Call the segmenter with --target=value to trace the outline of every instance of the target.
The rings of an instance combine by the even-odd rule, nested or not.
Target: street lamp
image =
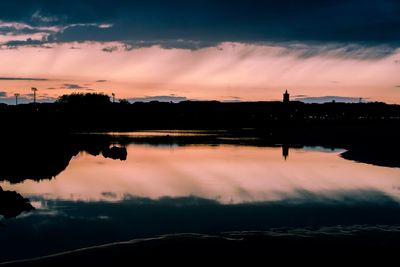
[[[18,97],[21,95],[19,93],[16,93],[14,94],[15,98],[15,102],[17,106],[18,104]]]
[[[36,93],[38,89],[34,87],[31,88],[31,89],[33,92],[33,103],[36,103]]]

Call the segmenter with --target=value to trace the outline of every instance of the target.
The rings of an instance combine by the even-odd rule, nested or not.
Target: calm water
[[[274,228],[288,227],[292,228],[305,227],[316,228],[338,226],[356,226],[360,227],[381,225],[394,226],[400,225],[400,168],[380,166],[344,159],[341,155],[346,149],[303,146],[292,148],[278,145],[273,147],[235,144],[192,144],[178,145],[173,142],[151,144],[132,141],[114,145],[126,148],[126,160],[114,159],[100,154],[96,156],[82,150],[71,158],[67,167],[53,178],[36,181],[28,178],[19,183],[1,182],[2,190],[12,190],[29,199],[35,210],[23,213],[15,218],[0,220],[0,261],[39,256],[78,248],[163,234],[188,232],[205,233],[216,233],[232,231],[268,230]],[[133,136],[166,136],[161,132],[145,133],[141,132]],[[168,136],[183,135],[169,132]],[[190,136],[199,134],[185,133]]]

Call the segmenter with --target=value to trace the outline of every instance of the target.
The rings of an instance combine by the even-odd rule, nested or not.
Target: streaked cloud
[[[57,22],[59,19],[55,16],[47,16],[43,15],[38,9],[31,17],[32,21],[38,21],[40,23],[46,23]]]
[[[60,89],[64,89],[77,90],[86,90],[90,91],[94,90],[84,85],[83,86],[78,84],[66,83],[67,84],[63,84],[61,88],[60,86]]]
[[[16,50],[0,50],[0,57],[5,64],[0,64],[0,76],[5,77],[42,77],[50,79],[44,83],[33,81],[3,81],[1,86],[4,91],[15,92],[23,92],[35,85],[39,90],[50,87],[58,89],[51,91],[54,96],[71,92],[62,84],[76,84],[82,87],[89,87],[108,94],[116,93],[119,98],[141,98],[145,96],[184,96],[189,99],[210,100],[230,100],[226,96],[240,97],[242,101],[265,100],[281,100],[281,94],[287,88],[292,95],[365,97],[374,101],[399,102],[398,93],[394,86],[398,84],[398,65],[392,63],[400,56],[400,50],[396,50],[393,55],[372,59],[361,59],[343,55],[340,51],[334,51],[305,58],[301,57],[302,51],[275,45],[262,45],[235,43],[223,43],[216,47],[209,47],[196,50],[174,49],[164,49],[158,46],[108,53],[101,52],[101,48],[119,44],[109,43],[76,43],[72,45],[81,48],[70,50],[71,44],[60,44],[53,49],[26,47]],[[93,83],[101,79],[109,82]],[[368,54],[369,48],[362,48]],[[340,81],[334,84],[330,81]]]
[[[189,100],[185,97],[181,96],[144,96],[146,97],[132,98],[128,98],[127,100],[131,102],[150,102],[152,101],[167,102],[179,103],[178,102]]]
[[[118,51],[118,47],[116,46],[107,46],[109,47],[105,47],[101,50],[104,52],[112,53],[113,52]]]
[[[0,77],[0,81],[48,81],[48,79],[42,78],[37,78],[21,77]]]

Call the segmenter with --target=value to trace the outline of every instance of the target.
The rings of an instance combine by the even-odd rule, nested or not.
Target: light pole
[[[38,89],[34,87],[31,88],[31,89],[33,92],[33,103],[36,103],[36,92]]]
[[[115,93],[112,93],[112,102],[115,103]]]
[[[17,106],[18,104],[18,97],[21,95],[19,93],[16,93],[14,94],[15,98],[15,102]]]

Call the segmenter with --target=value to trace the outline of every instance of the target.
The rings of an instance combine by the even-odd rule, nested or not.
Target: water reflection
[[[44,255],[72,249],[141,237],[148,237],[160,234],[190,232],[210,234],[231,231],[267,230],[278,227],[319,227],[343,225],[400,225],[399,189],[400,185],[400,169],[386,166],[398,167],[393,159],[394,153],[387,155],[391,162],[375,160],[383,157],[369,157],[367,148],[360,157],[360,148],[337,148],[330,146],[308,146],[288,144],[270,144],[265,140],[252,137],[238,138],[220,133],[195,135],[171,132],[141,133],[137,135],[133,134],[103,135],[98,134],[71,136],[61,139],[39,140],[35,142],[5,143],[1,152],[0,181],[0,214],[7,218],[18,217],[1,222],[7,227],[0,227],[0,248],[3,253],[0,257],[0,261]]]
[[[12,185],[13,180],[1,184],[6,189],[15,190],[27,197],[42,196],[47,199],[79,200],[86,201],[119,201],[131,196],[154,199],[165,197],[177,197],[194,196],[217,201],[221,203],[236,203],[276,201],[298,196],[300,192],[307,192],[327,198],[336,199],[338,192],[373,190],[397,199],[399,195],[400,179],[400,170],[396,168],[385,168],[349,161],[339,156],[346,151],[342,149],[324,149],[320,147],[290,147],[286,145],[275,147],[265,147],[241,145],[217,145],[156,146],[136,143],[117,146],[106,145],[101,148],[93,147],[82,149],[74,155],[70,155],[69,166],[52,180],[45,180],[37,183],[35,179]]]

